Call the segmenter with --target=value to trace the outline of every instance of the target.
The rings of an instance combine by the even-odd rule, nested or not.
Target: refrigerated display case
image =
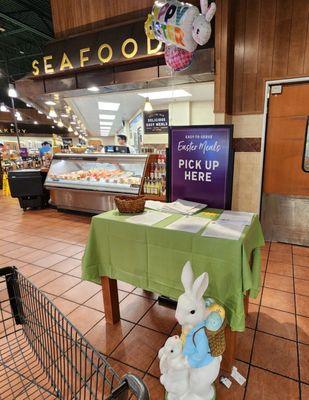
[[[52,204],[61,209],[68,209],[96,213],[109,210],[115,208],[114,197],[121,194],[130,195],[137,195],[141,193],[142,183],[148,156],[144,155],[116,154],[58,154],[54,155],[45,183],[45,187],[50,190]]]

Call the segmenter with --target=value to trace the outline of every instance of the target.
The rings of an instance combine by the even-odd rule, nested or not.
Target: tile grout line
[[[257,330],[259,320],[260,312],[262,301],[264,289],[264,285],[268,266],[270,252],[271,244],[271,242],[268,251],[267,260],[264,273],[264,277],[263,282],[261,288],[261,295],[260,300],[258,306],[258,313],[256,323],[255,325],[253,338],[251,351],[250,354],[249,364],[248,369],[247,376],[247,380],[244,393],[243,399],[245,400],[247,395],[247,389],[249,385],[250,374],[251,366],[253,355],[254,348]]]
[[[294,261],[294,255],[292,250],[292,268],[293,278],[294,298],[294,303],[295,319],[296,339],[296,347],[297,357],[298,377],[298,382],[299,396],[301,400],[302,398],[301,377],[300,360],[300,355],[298,337],[298,328],[297,311],[296,294],[295,275],[293,259]]]

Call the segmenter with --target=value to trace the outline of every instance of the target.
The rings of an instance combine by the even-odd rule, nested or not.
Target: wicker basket
[[[209,343],[210,350],[213,357],[217,357],[223,354],[226,348],[225,334],[225,330],[227,322],[226,319],[225,319],[221,327],[216,331],[211,331],[206,328],[205,327],[205,331],[207,335]]]
[[[141,213],[144,211],[145,207],[145,197],[143,196],[116,196],[115,198],[115,202],[118,209],[120,213]]]

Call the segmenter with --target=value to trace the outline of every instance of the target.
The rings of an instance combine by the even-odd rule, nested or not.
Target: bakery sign
[[[51,42],[47,44],[43,56],[32,61],[32,72],[33,76],[49,75],[57,73],[61,73],[84,68],[109,64],[116,64],[129,61],[147,58],[160,54],[163,50],[163,43],[156,40],[151,40],[146,36],[144,28],[144,19],[136,22],[89,33]]]
[[[144,112],[144,134],[163,133],[168,133],[169,119],[169,115],[168,110],[155,110],[157,111]]]

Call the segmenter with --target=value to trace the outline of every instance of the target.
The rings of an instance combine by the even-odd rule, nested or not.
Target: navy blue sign
[[[170,197],[171,201],[182,199],[206,203],[209,207],[227,209],[231,208],[232,178],[233,174],[232,125],[215,125],[213,126],[193,126],[171,127],[169,131],[170,165]]]

